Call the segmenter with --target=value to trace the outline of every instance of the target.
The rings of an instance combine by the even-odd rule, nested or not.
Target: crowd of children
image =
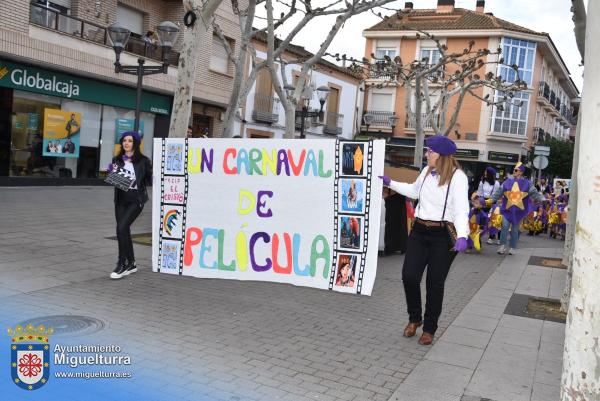
[[[542,203],[538,203],[534,207],[520,223],[520,232],[527,232],[527,235],[534,236],[545,234],[550,238],[564,240],[568,215],[569,192],[567,188],[552,188],[547,184],[545,179],[541,179],[536,186],[539,193],[543,195],[545,199]],[[502,199],[486,208],[486,200],[488,196],[482,196],[481,190],[472,194],[471,199],[471,209],[469,215],[470,236],[468,240],[469,248],[480,252],[483,239],[487,236],[486,243],[492,245],[500,244],[500,234],[503,224],[503,216],[501,212]]]

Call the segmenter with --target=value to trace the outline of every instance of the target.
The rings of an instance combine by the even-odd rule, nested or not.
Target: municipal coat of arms
[[[49,378],[50,370],[50,347],[48,339],[53,332],[53,328],[47,328],[43,325],[36,327],[30,324],[24,327],[17,325],[14,330],[10,327],[7,332],[11,337],[11,371],[12,381],[18,386],[26,390],[35,390],[46,384]]]

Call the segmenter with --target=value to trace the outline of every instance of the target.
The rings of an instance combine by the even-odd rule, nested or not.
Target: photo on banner
[[[45,108],[44,113],[43,142],[43,156],[76,158],[79,157],[81,122],[81,113],[75,112]],[[37,124],[36,117],[31,116],[29,122],[32,125]]]
[[[339,240],[340,248],[356,250],[362,249],[363,217],[355,216],[340,216],[338,229],[339,235]]]
[[[371,296],[376,275],[381,202],[370,202],[369,194],[381,194],[383,186],[377,175],[383,174],[385,142],[381,140],[359,142],[322,139],[297,141],[276,138],[266,142],[257,139],[155,138],[153,147],[154,175],[159,181],[153,187],[152,205],[153,237],[153,271],[179,274],[192,277],[275,282]],[[347,254],[349,266],[343,272],[340,286],[336,284],[340,254]],[[340,170],[345,166],[355,172],[340,176]],[[343,163],[344,153],[349,161]]]
[[[134,119],[117,118],[115,121],[115,133],[114,152],[114,156],[118,155],[121,149],[120,141],[122,133],[130,131],[134,131],[135,121]],[[143,154],[144,146],[144,122],[142,119],[139,126],[139,131],[141,139],[140,149]]]
[[[344,178],[340,179],[341,185],[341,196],[339,201],[340,203],[339,207],[341,212],[347,212],[364,213],[365,207],[365,196],[366,180],[362,179],[353,179]]]
[[[341,167],[341,175],[350,176],[361,176],[365,175],[365,160],[367,156],[364,142],[357,142],[353,143],[342,143],[341,160],[340,159]]]
[[[350,293],[355,291],[357,272],[359,268],[359,260],[360,256],[356,254],[340,253],[337,258],[335,277],[334,285],[339,288],[340,287],[348,289]]]

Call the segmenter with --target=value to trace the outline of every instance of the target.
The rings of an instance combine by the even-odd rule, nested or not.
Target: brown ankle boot
[[[416,333],[417,328],[421,326],[422,324],[422,322],[417,322],[419,323],[408,323],[404,330],[403,335],[406,337],[413,337]]]
[[[433,341],[434,335],[426,332],[423,332],[419,340],[419,344],[424,345],[430,345]]]

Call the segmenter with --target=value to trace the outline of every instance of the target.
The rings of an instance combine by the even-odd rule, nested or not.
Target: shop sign
[[[488,159],[491,161],[497,161],[504,162],[517,163],[519,160],[519,156],[518,154],[506,153],[499,152],[489,151],[488,155]]]
[[[136,91],[133,89],[67,74],[49,71],[21,64],[0,60],[0,86],[49,95],[130,109],[135,109]],[[143,92],[142,96],[141,109],[143,111],[159,114],[170,114],[171,98],[166,96]]]
[[[456,154],[455,152],[455,157],[467,158],[471,158],[478,159],[479,157],[479,150],[475,149],[457,149]]]

